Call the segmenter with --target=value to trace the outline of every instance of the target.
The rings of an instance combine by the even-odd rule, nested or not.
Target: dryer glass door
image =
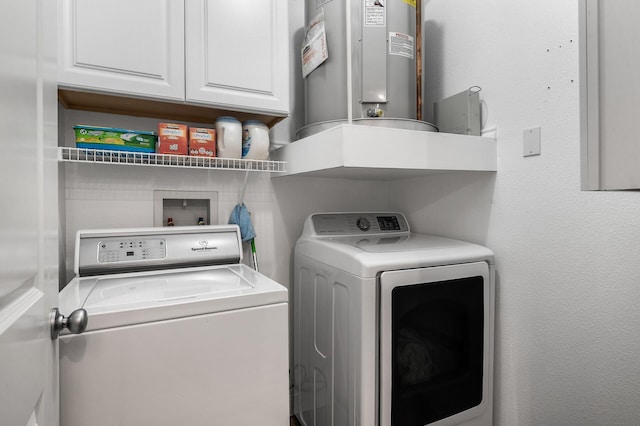
[[[488,378],[489,374],[490,278],[488,265],[484,262],[400,271],[385,272],[380,275],[381,297],[380,331],[381,421],[382,426],[415,426],[457,423],[478,415],[487,406]]]

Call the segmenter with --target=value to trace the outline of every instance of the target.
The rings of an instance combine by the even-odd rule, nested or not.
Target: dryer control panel
[[[400,213],[320,213],[311,216],[312,233],[319,236],[347,236],[356,235],[409,233],[409,227],[405,217]]]

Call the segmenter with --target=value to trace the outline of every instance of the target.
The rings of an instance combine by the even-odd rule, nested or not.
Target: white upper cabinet
[[[187,102],[215,104],[221,107],[235,107],[249,111],[254,110],[285,116],[289,110],[289,87],[287,2],[283,0],[187,0],[186,5],[186,98]]]
[[[285,116],[289,114],[289,66],[287,0],[108,0],[59,0],[59,87],[63,89],[137,98],[185,102],[186,104],[241,112]]]
[[[123,95],[174,100],[184,100],[184,3],[180,0],[59,0],[59,86],[66,88],[115,93]]]

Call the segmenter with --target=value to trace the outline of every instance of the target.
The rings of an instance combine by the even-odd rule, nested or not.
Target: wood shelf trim
[[[163,120],[185,122],[192,122],[213,125],[217,117],[224,116],[232,116],[241,121],[251,120],[258,120],[264,123],[270,128],[285,118],[284,116],[275,116],[246,112],[226,110],[181,102],[137,98],[86,91],[78,91],[59,88],[58,93],[58,99],[62,106],[68,109],[152,118]]]

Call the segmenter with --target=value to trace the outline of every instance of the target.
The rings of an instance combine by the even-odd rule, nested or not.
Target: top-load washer
[[[304,426],[373,426],[473,425],[490,426],[492,422],[494,307],[494,254],[485,247],[457,240],[412,233],[405,217],[399,213],[318,213],[306,218],[303,233],[295,246],[293,301],[294,321],[293,355],[294,412]]]
[[[289,422],[288,297],[286,288],[243,264],[240,232],[236,225],[202,226],[79,231],[76,238],[75,259],[75,278],[60,292],[60,308],[65,314],[83,307],[88,314],[88,325],[83,334],[62,334],[59,340],[61,424],[65,426],[186,425],[264,425],[281,426]]]

